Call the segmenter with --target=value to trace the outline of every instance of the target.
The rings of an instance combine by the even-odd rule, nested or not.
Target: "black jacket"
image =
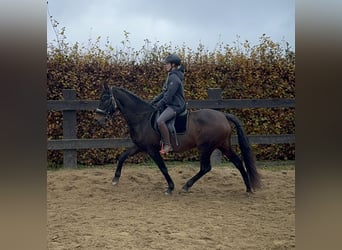
[[[184,74],[182,70],[180,69],[174,69],[168,73],[168,76],[163,86],[162,93],[156,97],[155,97],[151,103],[152,104],[156,105],[158,109],[163,109],[167,107],[170,107],[178,114],[182,112],[186,109],[186,105],[185,101],[183,85],[182,81],[184,78]]]

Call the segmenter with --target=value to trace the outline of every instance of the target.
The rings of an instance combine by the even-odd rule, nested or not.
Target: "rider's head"
[[[177,66],[181,65],[181,60],[179,56],[175,54],[171,54],[167,56],[164,60],[164,62],[168,68],[168,64],[169,66],[169,67],[168,71],[172,69],[172,68],[179,67]]]

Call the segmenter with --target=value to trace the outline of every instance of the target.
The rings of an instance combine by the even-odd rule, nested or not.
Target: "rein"
[[[147,111],[139,113],[124,113],[121,111],[120,111],[129,125],[134,125],[140,123],[145,118],[150,118],[150,115],[148,115],[153,113],[153,111]],[[142,118],[142,119],[140,118],[141,116]]]
[[[101,114],[105,116],[107,120],[108,119],[112,119],[116,111],[119,110],[127,122],[128,124],[133,125],[140,123],[143,119],[148,117],[149,119],[150,115],[155,111],[151,110],[142,112],[125,112],[119,108],[119,107],[113,94],[113,89],[111,88],[109,92],[109,97],[111,101],[108,105],[107,108],[103,110],[98,108],[97,107],[96,112]],[[112,113],[110,108],[112,104],[114,111]]]
[[[147,114],[149,114],[153,113],[153,110],[141,112],[137,112],[132,113],[128,112],[123,112],[123,111],[119,109],[119,110],[129,124],[133,125],[141,122],[141,119],[137,119],[139,120],[137,121],[132,122],[132,119],[135,120],[140,117],[146,117]],[[116,110],[118,109],[118,105],[117,104],[114,96],[113,95],[113,90],[112,88],[110,92],[110,96],[112,99],[112,103],[114,106],[114,110]]]

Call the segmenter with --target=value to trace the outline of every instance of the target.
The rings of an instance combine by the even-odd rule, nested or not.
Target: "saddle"
[[[173,118],[166,122],[171,138],[172,136],[176,139],[175,140],[177,147],[179,144],[177,136],[179,134],[184,134],[186,131],[187,127],[188,115],[188,111],[186,110],[181,113],[177,115]],[[153,112],[150,119],[152,128],[156,131],[159,132],[158,126],[157,124],[157,120],[160,114],[160,111],[156,110],[158,111]]]

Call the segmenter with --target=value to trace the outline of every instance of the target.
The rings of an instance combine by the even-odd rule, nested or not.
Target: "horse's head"
[[[97,110],[96,108],[95,119],[101,124],[105,123],[105,119],[109,119],[112,118],[116,110],[116,104],[112,91],[107,84],[104,84],[100,98],[100,100]]]
[[[141,120],[142,116],[146,117],[154,111],[154,108],[150,104],[134,94],[127,90],[122,88],[113,86],[112,88],[109,88],[107,84],[104,84],[100,99],[99,105],[96,111],[95,119],[102,124],[105,120],[105,118],[112,118],[116,110],[119,110],[128,120],[137,119]]]

